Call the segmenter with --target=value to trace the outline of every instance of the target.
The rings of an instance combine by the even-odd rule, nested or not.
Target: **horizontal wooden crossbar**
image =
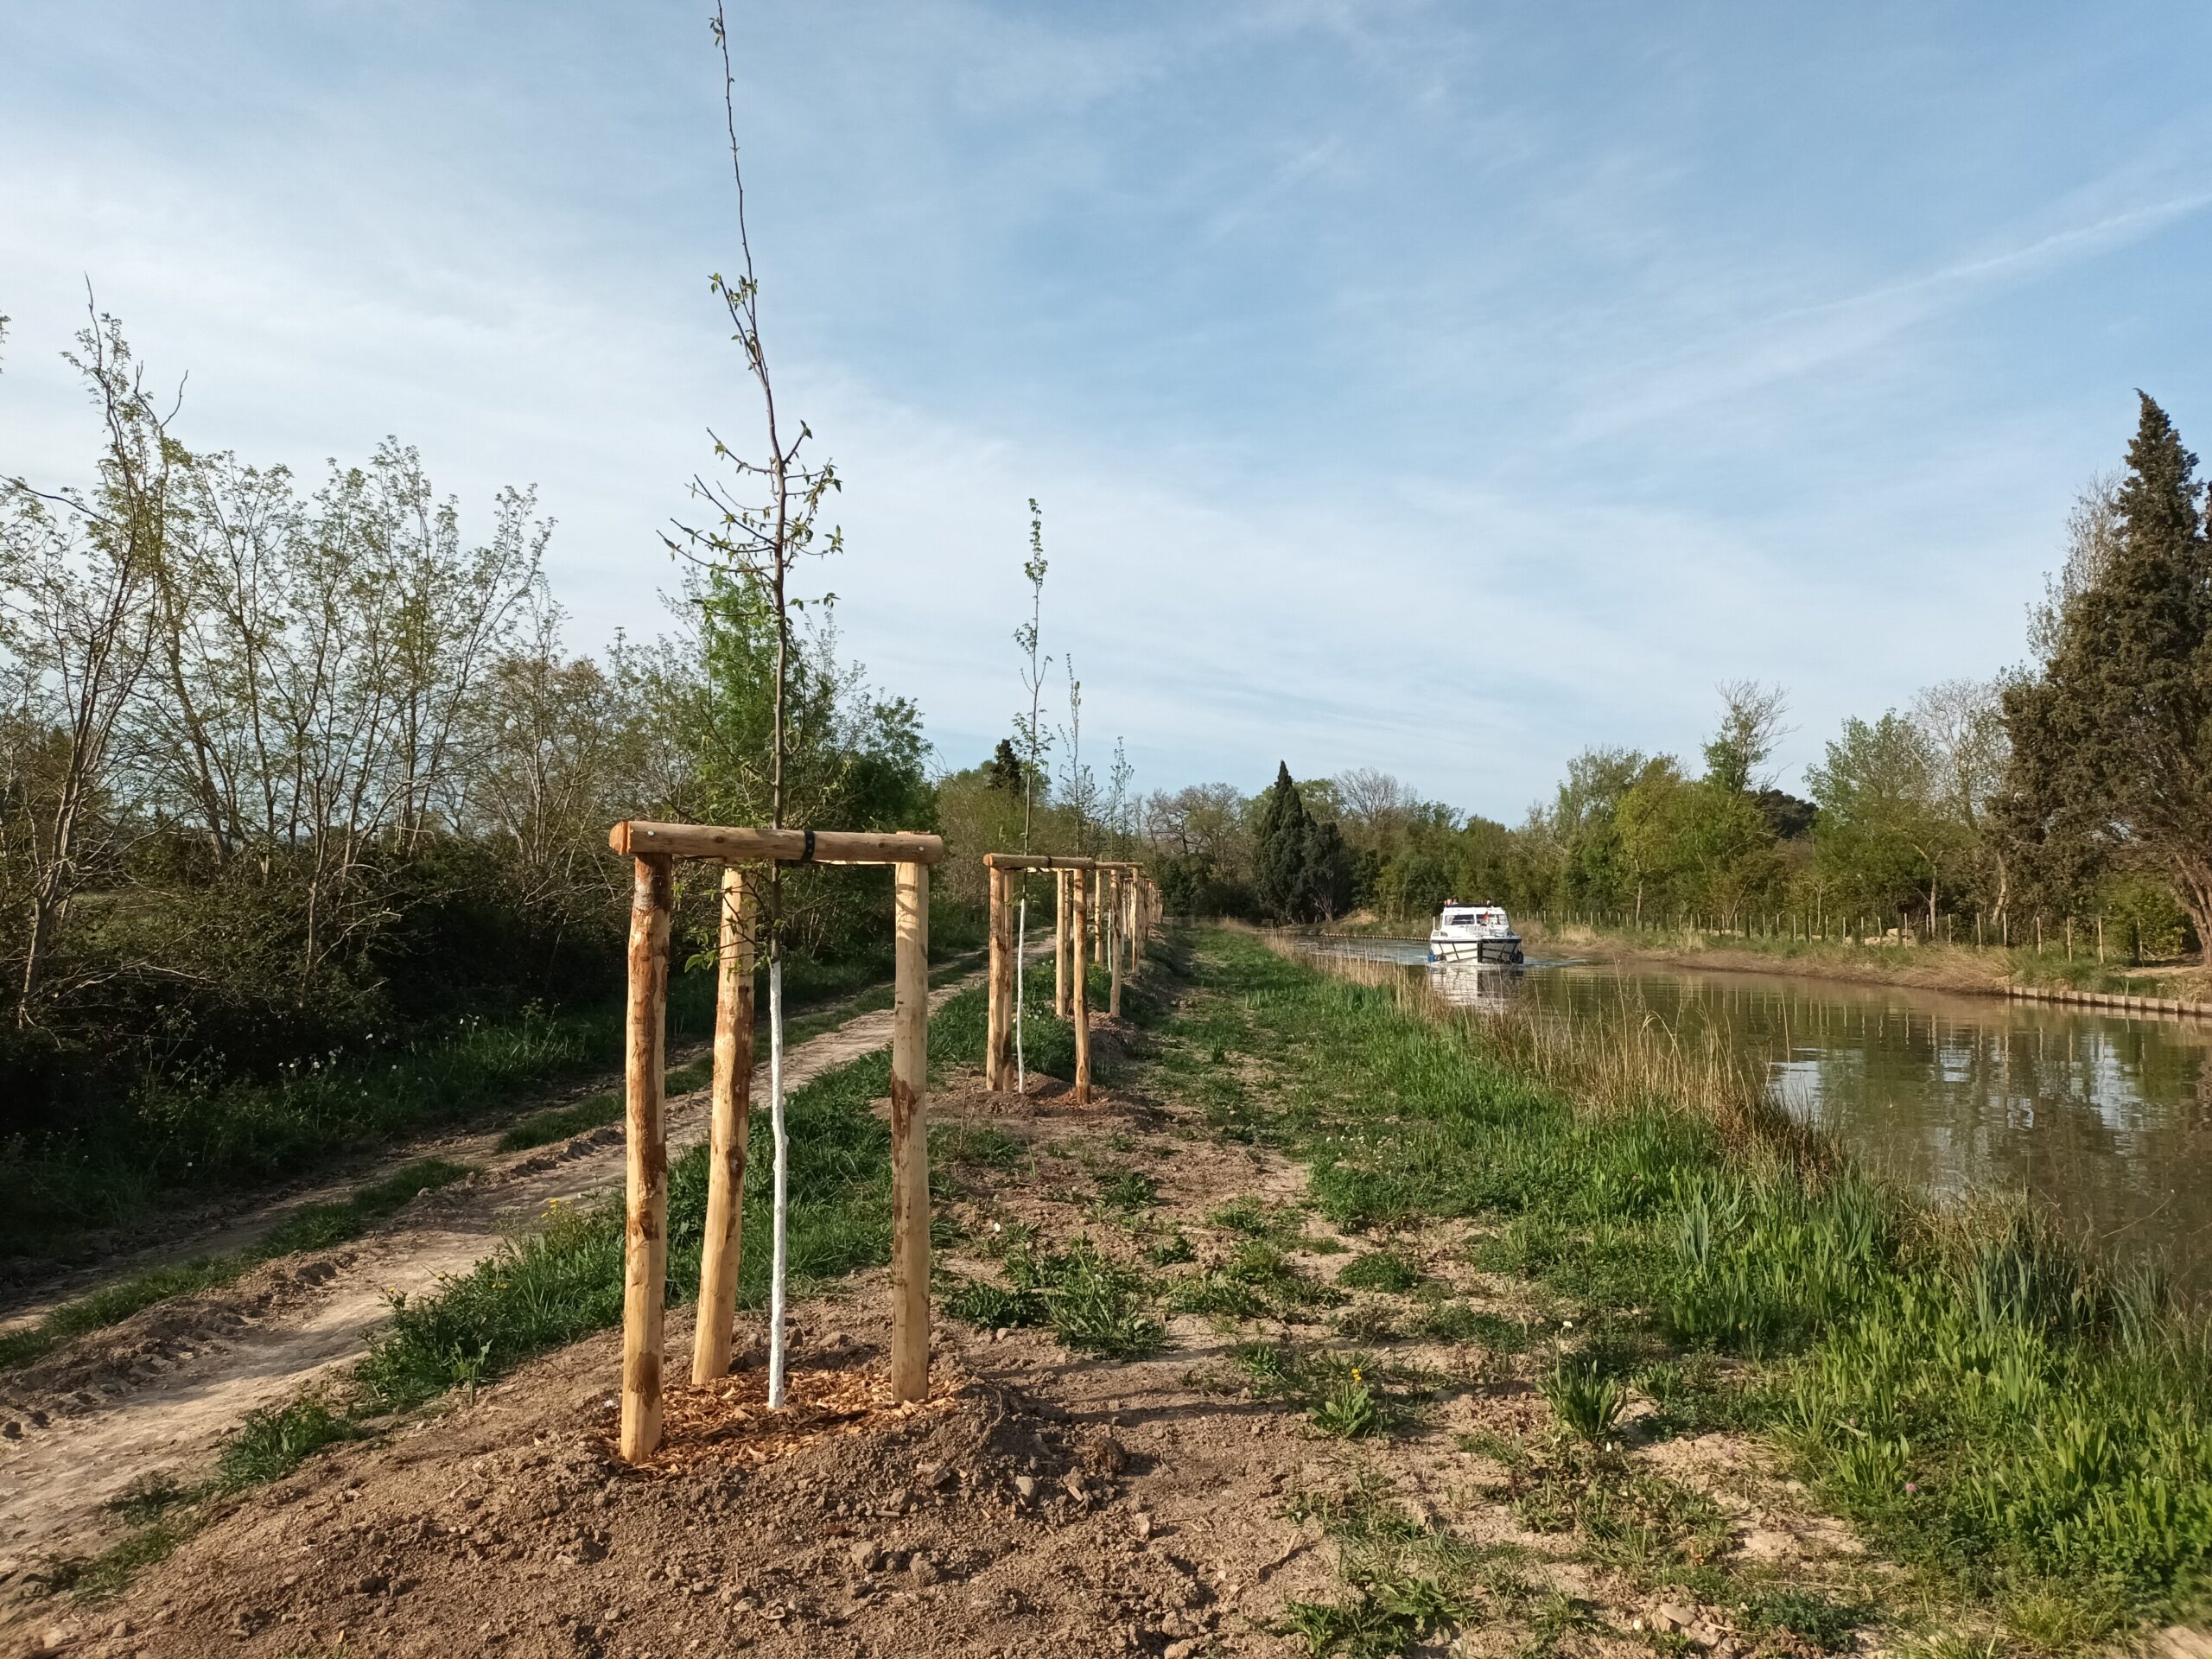
[[[1048,869],[1135,871],[1143,868],[1135,861],[1106,860],[1090,856],[997,852],[984,854],[983,863],[991,868],[1040,870]]]
[[[810,862],[850,865],[936,864],[946,855],[943,838],[938,835],[899,832],[856,832],[725,827],[630,820],[615,823],[609,831],[609,845],[620,855],[658,853],[677,857],[713,859],[727,861]]]

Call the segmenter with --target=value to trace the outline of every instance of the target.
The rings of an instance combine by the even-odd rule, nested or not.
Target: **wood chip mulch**
[[[766,1366],[751,1367],[712,1384],[671,1386],[664,1392],[663,1444],[640,1468],[665,1475],[716,1463],[758,1467],[824,1441],[939,1412],[950,1407],[965,1383],[941,1362],[931,1368],[930,1393],[923,1401],[899,1404],[891,1399],[887,1376],[879,1367],[792,1371],[786,1376],[785,1404],[779,1410],[767,1408]]]

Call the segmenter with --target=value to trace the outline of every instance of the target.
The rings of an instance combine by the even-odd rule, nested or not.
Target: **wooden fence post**
[[[671,858],[664,853],[635,855],[629,942],[626,1056],[626,1234],[623,1370],[619,1449],[625,1460],[634,1464],[655,1451],[661,1439],[666,1243],[667,1173],[664,1092],[667,959],[672,899]]]
[[[703,1384],[727,1374],[729,1368],[741,1256],[743,1193],[747,1148],[753,1048],[754,954],[747,884],[738,866],[722,867],[717,992],[714,1041],[708,1195],[692,1373],[693,1383]]]
[[[1090,1096],[1090,1049],[1087,998],[1088,950],[1085,944],[1087,884],[1078,871],[1071,886],[1071,924],[1077,949],[1071,987],[1071,1014],[1074,1041],[1074,1096],[1077,1104],[1088,1104]]]
[[[927,1394],[930,1341],[930,1211],[926,1111],[929,995],[928,973],[928,866],[902,862],[893,866],[895,924],[893,1033],[892,1048],[891,1123],[893,1140],[893,1305],[890,1380],[893,1398],[900,1402],[921,1400]]]
[[[1122,923],[1123,873],[1116,870],[1108,876],[1108,888],[1110,894],[1106,921],[1110,968],[1109,1014],[1115,1017],[1120,1016],[1123,976]]]
[[[1071,872],[1059,868],[1054,871],[1056,901],[1054,936],[1054,1015],[1065,1020],[1069,1015],[1068,971],[1070,949],[1069,891]]]
[[[1133,871],[1128,875],[1122,904],[1128,977],[1133,982],[1139,976],[1143,953],[1142,876],[1141,873]]]
[[[1007,900],[1010,873],[992,866],[988,870],[988,951],[986,1089],[995,1091],[1009,1088],[1013,1070],[1012,1004],[1014,971],[1011,914]]]

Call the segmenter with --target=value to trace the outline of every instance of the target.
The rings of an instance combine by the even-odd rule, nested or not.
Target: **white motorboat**
[[[1460,963],[1494,965],[1516,965],[1523,962],[1520,937],[1512,931],[1505,910],[1496,906],[1466,905],[1448,902],[1440,915],[1429,938],[1429,961],[1438,963]]]

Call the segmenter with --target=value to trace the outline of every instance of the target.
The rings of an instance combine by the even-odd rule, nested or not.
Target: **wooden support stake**
[[[749,1128],[750,1086],[753,1062],[754,954],[747,884],[738,867],[725,865],[721,876],[718,976],[713,1054],[708,1195],[691,1381],[704,1384],[728,1373],[741,1257],[743,1193]]]
[[[1015,963],[1008,892],[1011,879],[1009,872],[994,868],[988,870],[988,951],[986,1089],[996,1091],[1011,1088],[1014,1076],[1012,1010]]]
[[[1126,918],[1125,945],[1128,957],[1127,972],[1133,982],[1140,973],[1143,951],[1142,895],[1144,880],[1141,874],[1131,873],[1122,909]]]
[[[1069,915],[1069,887],[1071,873],[1065,870],[1054,871],[1056,899],[1054,934],[1054,1016],[1064,1020],[1069,1016],[1068,962],[1070,949]]]
[[[1115,871],[1109,876],[1109,890],[1111,896],[1108,906],[1107,925],[1110,967],[1109,1014],[1114,1017],[1120,1016],[1123,976],[1123,952],[1122,947],[1122,874]]]
[[[635,1464],[656,1450],[661,1437],[666,1244],[667,1173],[664,1114],[664,1041],[668,945],[672,901],[671,860],[666,854],[644,854],[633,860],[633,894],[629,940],[626,1057],[626,1147],[624,1344],[619,1450],[625,1460]]]
[[[1085,885],[1079,874],[1071,890],[1071,925],[1077,949],[1071,988],[1075,1062],[1074,1097],[1077,1104],[1088,1104],[1090,1097],[1090,1075],[1087,997],[1088,950],[1084,947],[1087,907]]]
[[[890,1379],[893,1397],[900,1403],[922,1400],[927,1394],[930,1342],[930,1213],[926,1106],[929,995],[928,973],[928,868],[919,864],[900,864],[894,870],[895,944],[890,1127],[893,1137],[893,1305]]]

